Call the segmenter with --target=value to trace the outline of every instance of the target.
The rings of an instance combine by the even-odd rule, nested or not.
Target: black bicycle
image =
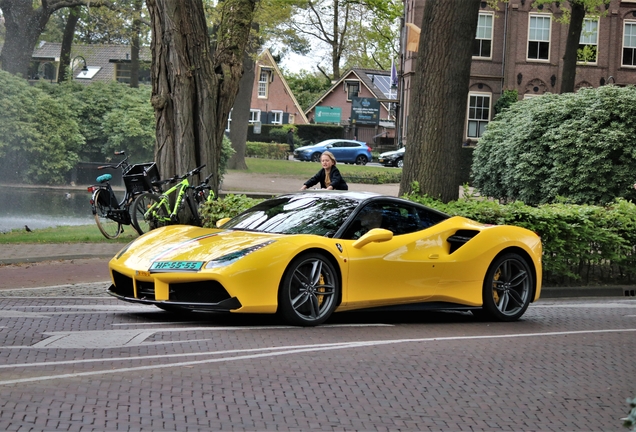
[[[114,165],[99,166],[97,170],[108,169],[121,169],[125,187],[125,194],[122,200],[118,201],[110,183],[112,174],[104,174],[97,177],[97,184],[88,187],[88,192],[93,193],[90,202],[96,223],[101,233],[108,239],[116,239],[123,231],[123,225],[132,225],[131,208],[135,198],[145,192],[161,190],[151,183],[159,181],[158,170],[154,162],[132,165],[127,162],[128,158],[123,151],[113,153],[118,156],[125,156],[123,160]],[[141,234],[137,229],[133,226],[136,231]]]

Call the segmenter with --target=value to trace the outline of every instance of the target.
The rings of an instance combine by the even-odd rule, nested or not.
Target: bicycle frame
[[[179,183],[170,188],[159,196],[159,201],[153,204],[144,215],[147,220],[149,215],[154,219],[161,222],[175,223],[178,219],[178,213],[183,207],[185,203],[186,191],[191,187],[187,177],[182,179]],[[164,207],[169,217],[159,217],[156,211],[158,207]],[[170,195],[177,191],[178,191],[172,210],[170,207]]]

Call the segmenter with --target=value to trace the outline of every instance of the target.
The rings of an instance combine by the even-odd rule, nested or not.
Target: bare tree
[[[248,41],[255,8],[257,0],[227,0],[217,3],[221,16],[215,47],[210,44],[202,0],[146,0],[152,24],[152,103],[155,109],[157,141],[155,151],[155,158],[161,175],[165,177],[183,173],[199,165],[206,164],[205,173],[218,173],[223,136],[229,112],[234,102],[243,70],[243,54]],[[218,180],[214,189],[218,193]]]
[[[411,97],[408,136],[409,145],[400,188],[400,194],[411,192],[413,182],[418,182],[422,192],[447,202],[457,198],[461,181],[460,172],[461,147],[467,102],[473,41],[475,36],[480,4],[480,0],[464,0],[459,8],[455,2],[427,0],[424,8],[417,63]]]

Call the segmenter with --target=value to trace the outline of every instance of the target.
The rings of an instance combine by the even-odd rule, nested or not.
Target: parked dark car
[[[405,146],[395,151],[391,151],[380,154],[378,161],[381,164],[385,166],[390,166],[402,168],[403,166],[403,159],[405,151]]]
[[[328,150],[335,156],[337,162],[350,163],[360,165],[366,165],[372,159],[371,148],[365,142],[352,140],[338,139],[329,139],[313,145],[300,147],[294,150],[294,158],[303,161],[311,161],[318,162],[322,153]]]

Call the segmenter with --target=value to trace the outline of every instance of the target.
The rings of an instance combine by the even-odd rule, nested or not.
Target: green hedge
[[[452,215],[460,215],[486,224],[513,225],[524,227],[535,232],[541,236],[543,248],[543,276],[545,285],[556,286],[606,284],[628,285],[636,283],[636,205],[631,202],[620,199],[604,207],[587,205],[549,204],[533,207],[517,202],[505,205],[493,201],[471,198],[463,199],[445,204],[428,197],[411,194],[408,198]]]
[[[246,144],[246,152],[245,157],[261,158],[268,159],[287,159],[289,152],[289,146],[285,144],[255,142],[248,142]]]

